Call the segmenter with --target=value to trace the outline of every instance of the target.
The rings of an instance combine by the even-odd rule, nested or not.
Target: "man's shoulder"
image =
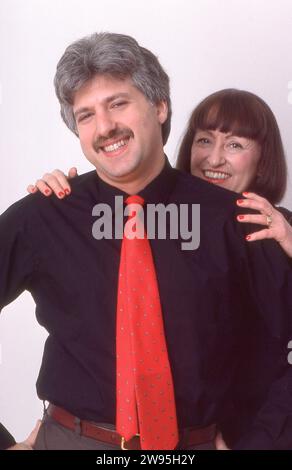
[[[72,194],[76,191],[80,191],[81,192],[88,188],[92,186],[96,186],[96,184],[99,178],[98,177],[96,170],[92,170],[92,171],[87,172],[77,176],[74,178],[70,180],[70,185],[72,189]]]
[[[36,202],[40,197],[39,193],[34,195],[29,194],[15,202],[3,211],[0,217],[1,221],[7,221],[15,219],[15,220],[21,221],[28,216],[32,215],[33,208]]]
[[[65,206],[75,204],[80,198],[85,197],[96,187],[97,176],[96,171],[90,171],[74,178],[70,182],[72,190],[70,195],[63,199],[60,199],[56,196],[54,194],[48,197],[39,192],[27,195],[10,206],[0,215],[2,222],[9,222],[22,223],[26,221],[32,221],[36,215],[47,213],[59,207],[62,212],[62,207],[65,211]]]
[[[196,176],[175,170],[177,173],[177,177],[176,194],[178,198],[187,200],[191,202],[199,204],[207,209],[208,207],[215,208],[218,210],[226,211],[234,210],[236,201],[239,197],[239,194],[216,185],[211,184]]]

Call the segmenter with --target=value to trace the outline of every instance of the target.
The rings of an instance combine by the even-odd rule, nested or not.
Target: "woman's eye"
[[[209,143],[209,139],[202,137],[203,138],[198,138],[196,142],[200,144],[207,144]]]
[[[242,149],[243,147],[240,143],[236,142],[231,142],[230,144],[229,142],[229,147],[232,149]]]

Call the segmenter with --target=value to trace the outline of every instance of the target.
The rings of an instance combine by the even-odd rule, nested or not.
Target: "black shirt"
[[[274,448],[291,445],[291,432],[285,432],[288,416],[292,410],[292,371],[287,360],[287,343],[292,338],[291,313],[292,272],[285,256],[274,241],[249,244],[245,242],[242,226],[235,221],[236,194],[211,185],[195,177],[177,172],[167,163],[161,173],[140,193],[147,203],[201,204],[201,241],[198,250],[181,251],[181,240],[150,240],[158,279],[167,343],[174,381],[179,427],[201,426],[216,422],[228,430],[234,417],[232,405],[240,382],[249,380],[251,384],[247,410],[247,422],[238,434],[229,434],[235,448]],[[100,180],[93,170],[75,179],[71,195],[64,200],[45,198],[41,194],[27,196],[9,208],[0,218],[0,308],[4,307],[26,289],[31,293],[36,304],[37,321],[49,331],[36,388],[39,397],[62,407],[83,419],[111,423],[115,423],[115,327],[117,283],[121,240],[96,240],[92,235],[94,205],[100,202],[110,204],[114,210],[114,196],[125,194]]]
[[[13,437],[4,426],[0,423],[0,449],[2,450],[12,446],[16,443]]]

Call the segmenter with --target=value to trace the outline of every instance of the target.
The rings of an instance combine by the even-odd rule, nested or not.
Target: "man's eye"
[[[118,108],[126,104],[128,102],[124,101],[118,101],[113,103],[112,102],[111,108]]]
[[[78,119],[78,123],[81,122],[85,121],[87,119],[92,116],[92,113],[87,113],[83,115],[81,115]]]

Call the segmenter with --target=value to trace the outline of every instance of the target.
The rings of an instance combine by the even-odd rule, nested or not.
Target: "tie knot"
[[[137,195],[130,195],[132,196],[128,196],[125,201],[126,205],[133,204],[138,204],[142,206],[143,206],[144,202],[144,200],[141,196]]]

